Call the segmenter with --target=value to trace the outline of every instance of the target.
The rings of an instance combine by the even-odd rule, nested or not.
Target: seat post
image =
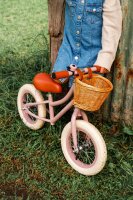
[[[54,107],[51,105],[53,101],[53,97],[51,93],[48,93],[49,107],[50,121],[51,125],[52,125],[56,124],[52,122],[54,118]]]

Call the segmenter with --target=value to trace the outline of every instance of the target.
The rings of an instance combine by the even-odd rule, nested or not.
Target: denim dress
[[[53,68],[53,72],[61,71],[66,69],[70,64],[76,64],[79,68],[92,67],[93,65],[96,61],[98,54],[102,47],[101,41],[102,39],[102,30],[103,20],[102,16],[103,10],[103,4],[105,0],[66,0],[65,19],[65,23],[63,40],[60,48],[58,54],[56,61]]]

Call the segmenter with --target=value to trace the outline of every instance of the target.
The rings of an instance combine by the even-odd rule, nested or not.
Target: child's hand
[[[101,69],[100,68],[100,73],[105,74],[103,73],[108,73],[109,71],[105,68],[100,66],[94,65],[94,67],[100,67]]]
[[[94,67],[88,68],[84,68],[83,71],[84,73],[88,73],[88,70],[91,69],[93,71],[91,72],[96,72],[96,71],[103,74],[106,73],[110,72],[105,68],[97,65],[92,66]]]
[[[77,75],[77,66],[74,64],[70,64],[67,68],[67,69],[69,72],[70,73],[71,71],[72,75]]]
[[[100,73],[104,73],[102,74],[107,73],[109,72],[106,68],[102,67],[101,68]]]
[[[78,67],[74,64],[70,64],[67,68],[68,71],[75,72],[77,68]]]

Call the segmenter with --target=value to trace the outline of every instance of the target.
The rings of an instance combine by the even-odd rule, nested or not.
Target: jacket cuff
[[[111,69],[111,67],[115,58],[112,59],[112,56],[107,54],[108,53],[100,53],[99,51],[99,54],[95,63],[93,64],[96,65],[106,68],[109,72]]]

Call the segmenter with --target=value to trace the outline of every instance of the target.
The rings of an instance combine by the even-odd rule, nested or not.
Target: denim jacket
[[[65,20],[64,35],[61,47],[60,47],[56,61],[53,68],[53,72],[58,71],[66,70],[66,67],[70,65],[71,64],[75,64],[80,68],[88,67],[92,67],[96,60],[98,55],[98,52],[101,50],[102,46],[101,40],[102,40],[103,10],[103,5],[105,0],[66,0]]]

